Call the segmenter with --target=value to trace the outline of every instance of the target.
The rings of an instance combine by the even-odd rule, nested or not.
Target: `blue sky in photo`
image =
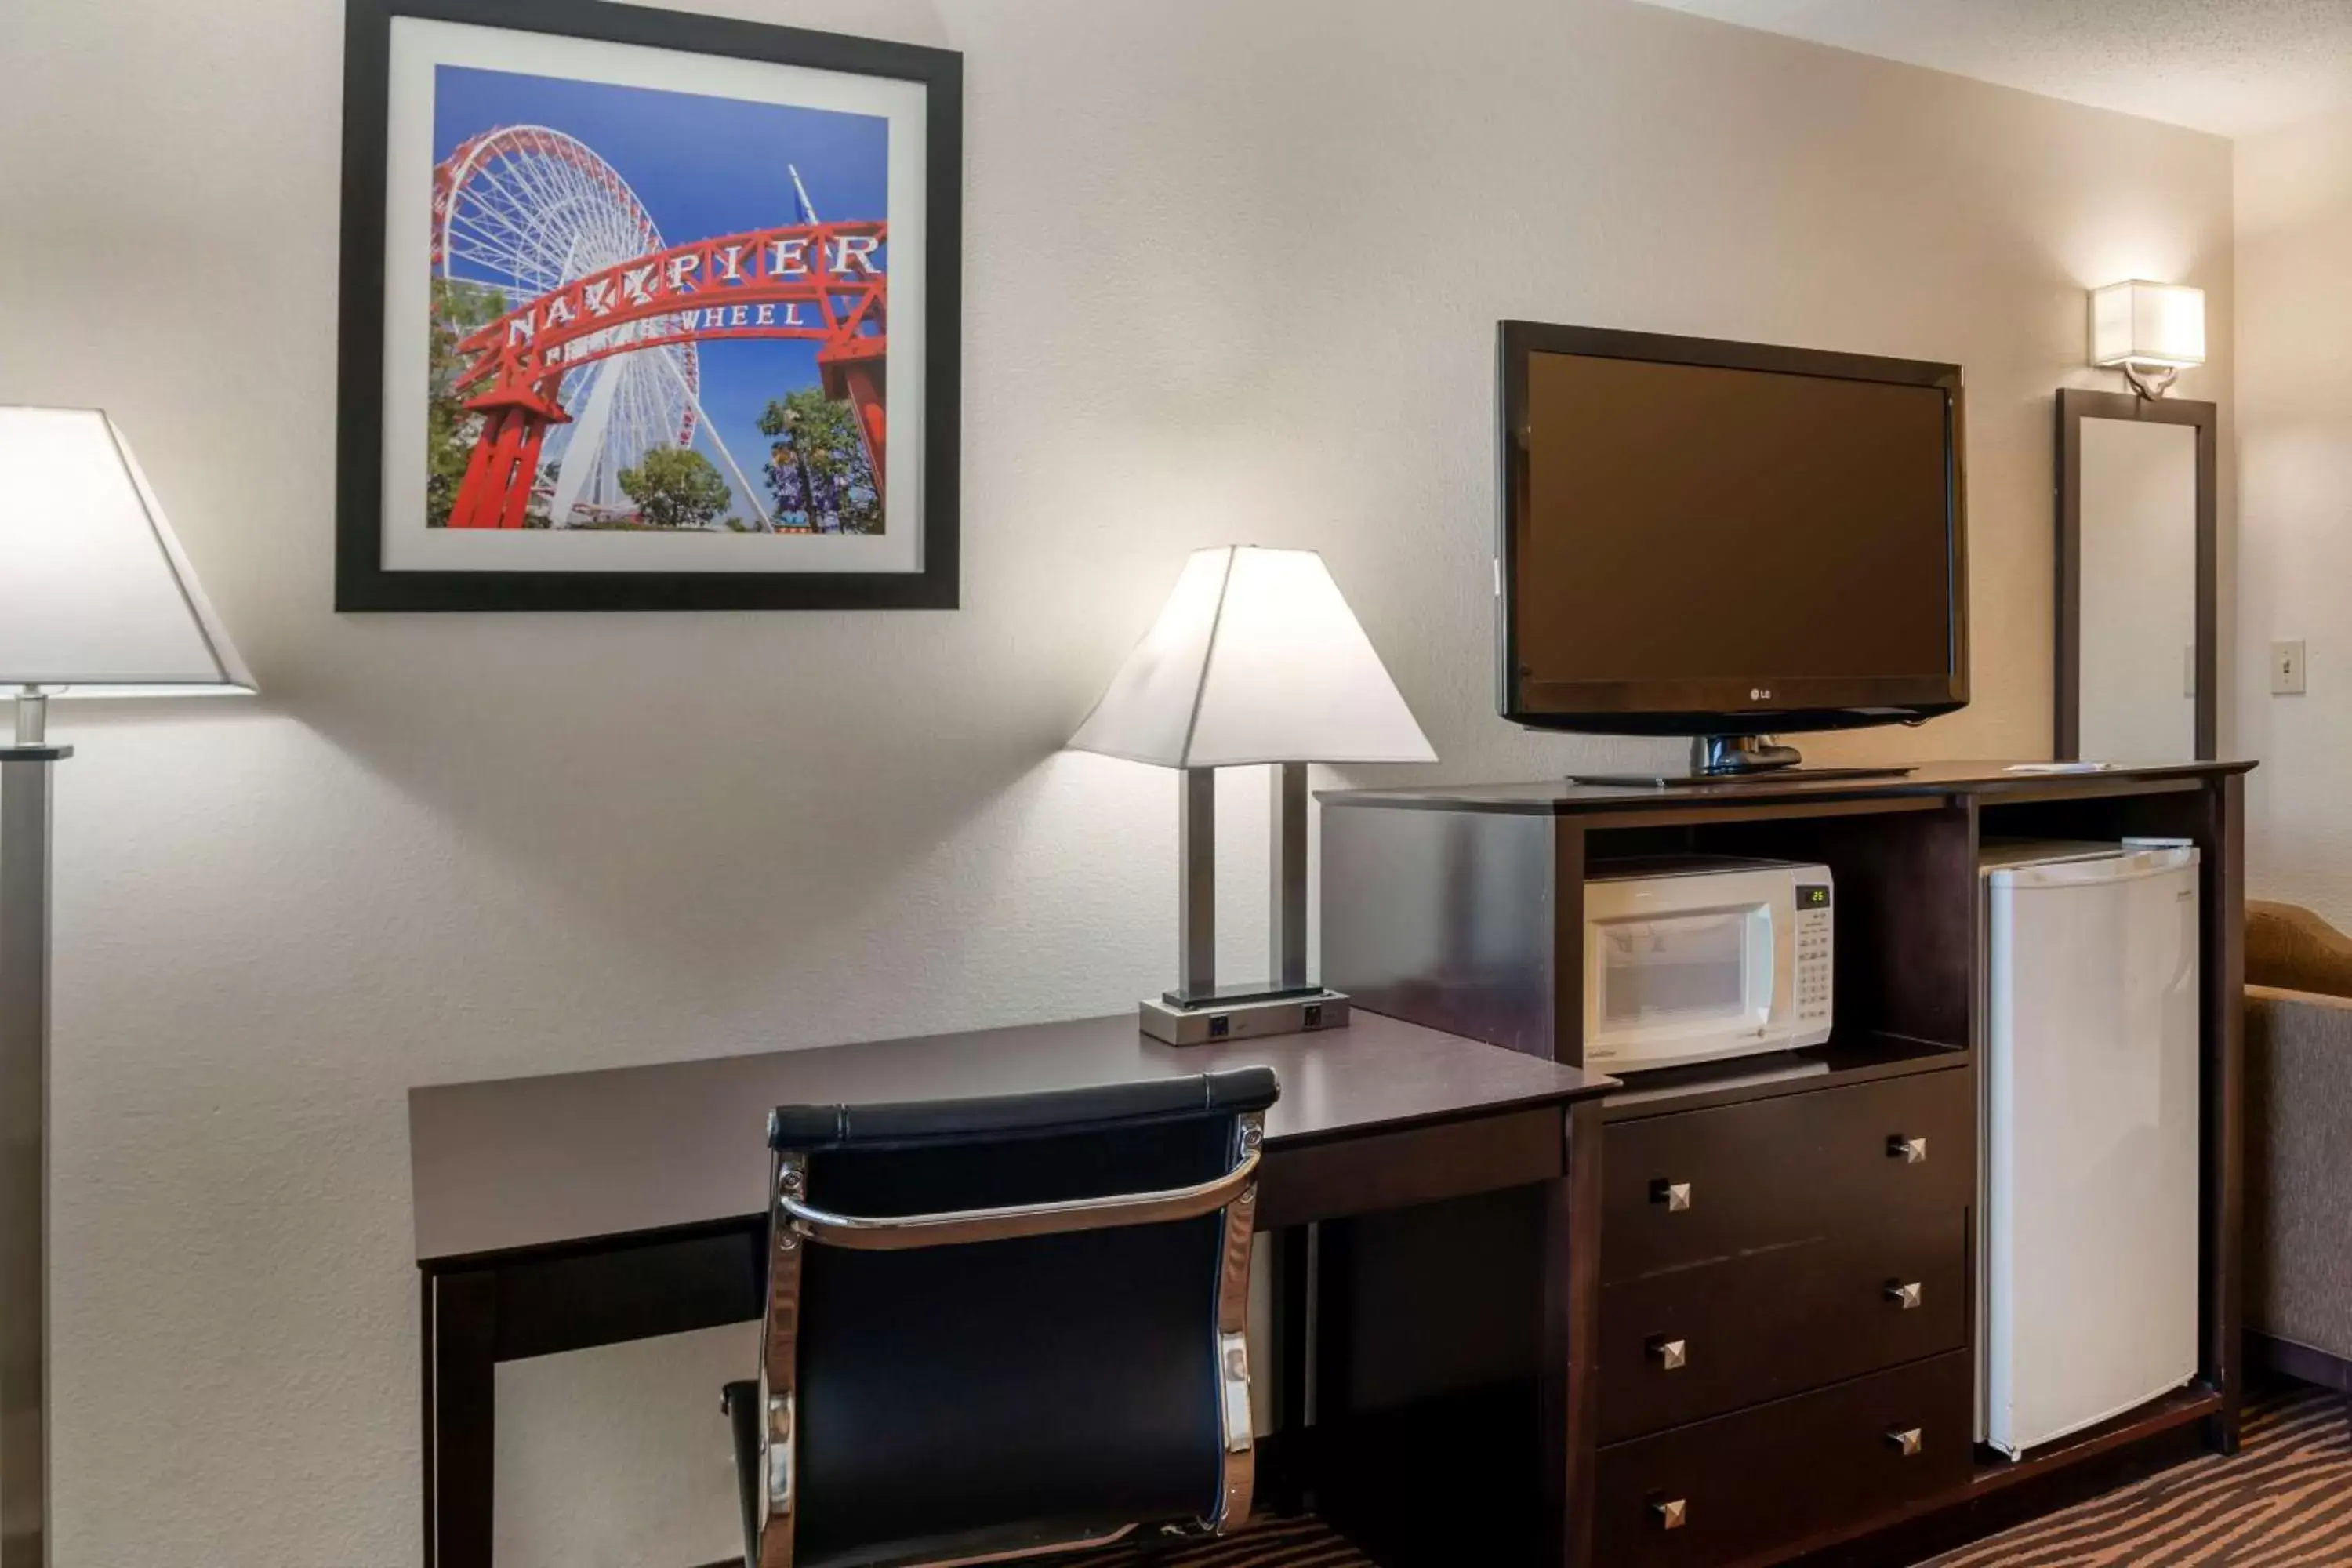
[[[788,165],[796,167],[818,216],[826,221],[887,217],[887,121],[876,116],[444,65],[436,68],[434,155],[436,164],[478,133],[513,125],[536,125],[568,133],[593,150],[630,185],[668,245],[797,221],[798,214]],[[748,479],[764,491],[761,472],[769,444],[756,425],[769,400],[817,383],[814,342],[705,342],[699,346],[700,403]],[[695,446],[718,464],[719,455],[699,434]]]

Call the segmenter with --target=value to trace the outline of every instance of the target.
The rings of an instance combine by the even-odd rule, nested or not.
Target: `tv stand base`
[[[1687,787],[1769,781],[1805,782],[1908,775],[1914,770],[1906,766],[1803,768],[1798,749],[1775,743],[1767,736],[1711,736],[1692,738],[1689,771],[1680,773],[1572,774],[1570,784],[1625,787]]]

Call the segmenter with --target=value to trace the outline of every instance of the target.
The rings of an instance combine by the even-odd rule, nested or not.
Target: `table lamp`
[[[1144,1032],[1179,1045],[1336,1026],[1348,1017],[1348,998],[1307,981],[1307,763],[1433,763],[1436,756],[1325,566],[1315,552],[1226,545],[1192,553],[1157,621],[1126,660],[1069,746],[1181,771],[1179,987],[1139,1005]],[[1214,769],[1272,763],[1270,971],[1266,980],[1221,988],[1215,975]]]
[[[15,696],[15,744],[0,746],[0,1559],[12,1565],[48,1562],[47,1285],[51,772],[72,750],[46,740],[46,701],[56,692],[146,696],[253,690],[252,679],[213,612],[122,436],[102,411],[0,405],[0,694]]]

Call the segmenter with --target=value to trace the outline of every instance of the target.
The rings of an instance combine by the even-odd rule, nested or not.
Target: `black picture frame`
[[[2194,661],[2196,691],[2193,718],[2195,761],[2217,759],[2220,669],[2218,484],[2218,405],[2210,402],[2063,387],[2055,399],[2055,538],[2053,758],[2062,761],[2079,761],[2083,697],[2081,683],[2083,552],[2082,528],[2082,422],[2093,418],[2182,426],[2194,429],[2196,444]]]
[[[337,534],[335,607],[340,612],[847,609],[955,609],[959,605],[962,56],[950,50],[593,0],[346,0],[346,20],[337,438]],[[392,30],[400,16],[782,64],[919,83],[925,94],[923,416],[919,570],[906,572],[694,572],[387,570],[382,563],[386,198]]]

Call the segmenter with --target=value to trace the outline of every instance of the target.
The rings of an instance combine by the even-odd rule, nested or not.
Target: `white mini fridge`
[[[1979,1438],[2011,1456],[2106,1419],[2191,1381],[2198,1372],[2200,1079],[2199,855],[2187,843],[1986,844],[1983,858],[1987,989],[1980,1068],[1983,1163],[1979,1215]]]

